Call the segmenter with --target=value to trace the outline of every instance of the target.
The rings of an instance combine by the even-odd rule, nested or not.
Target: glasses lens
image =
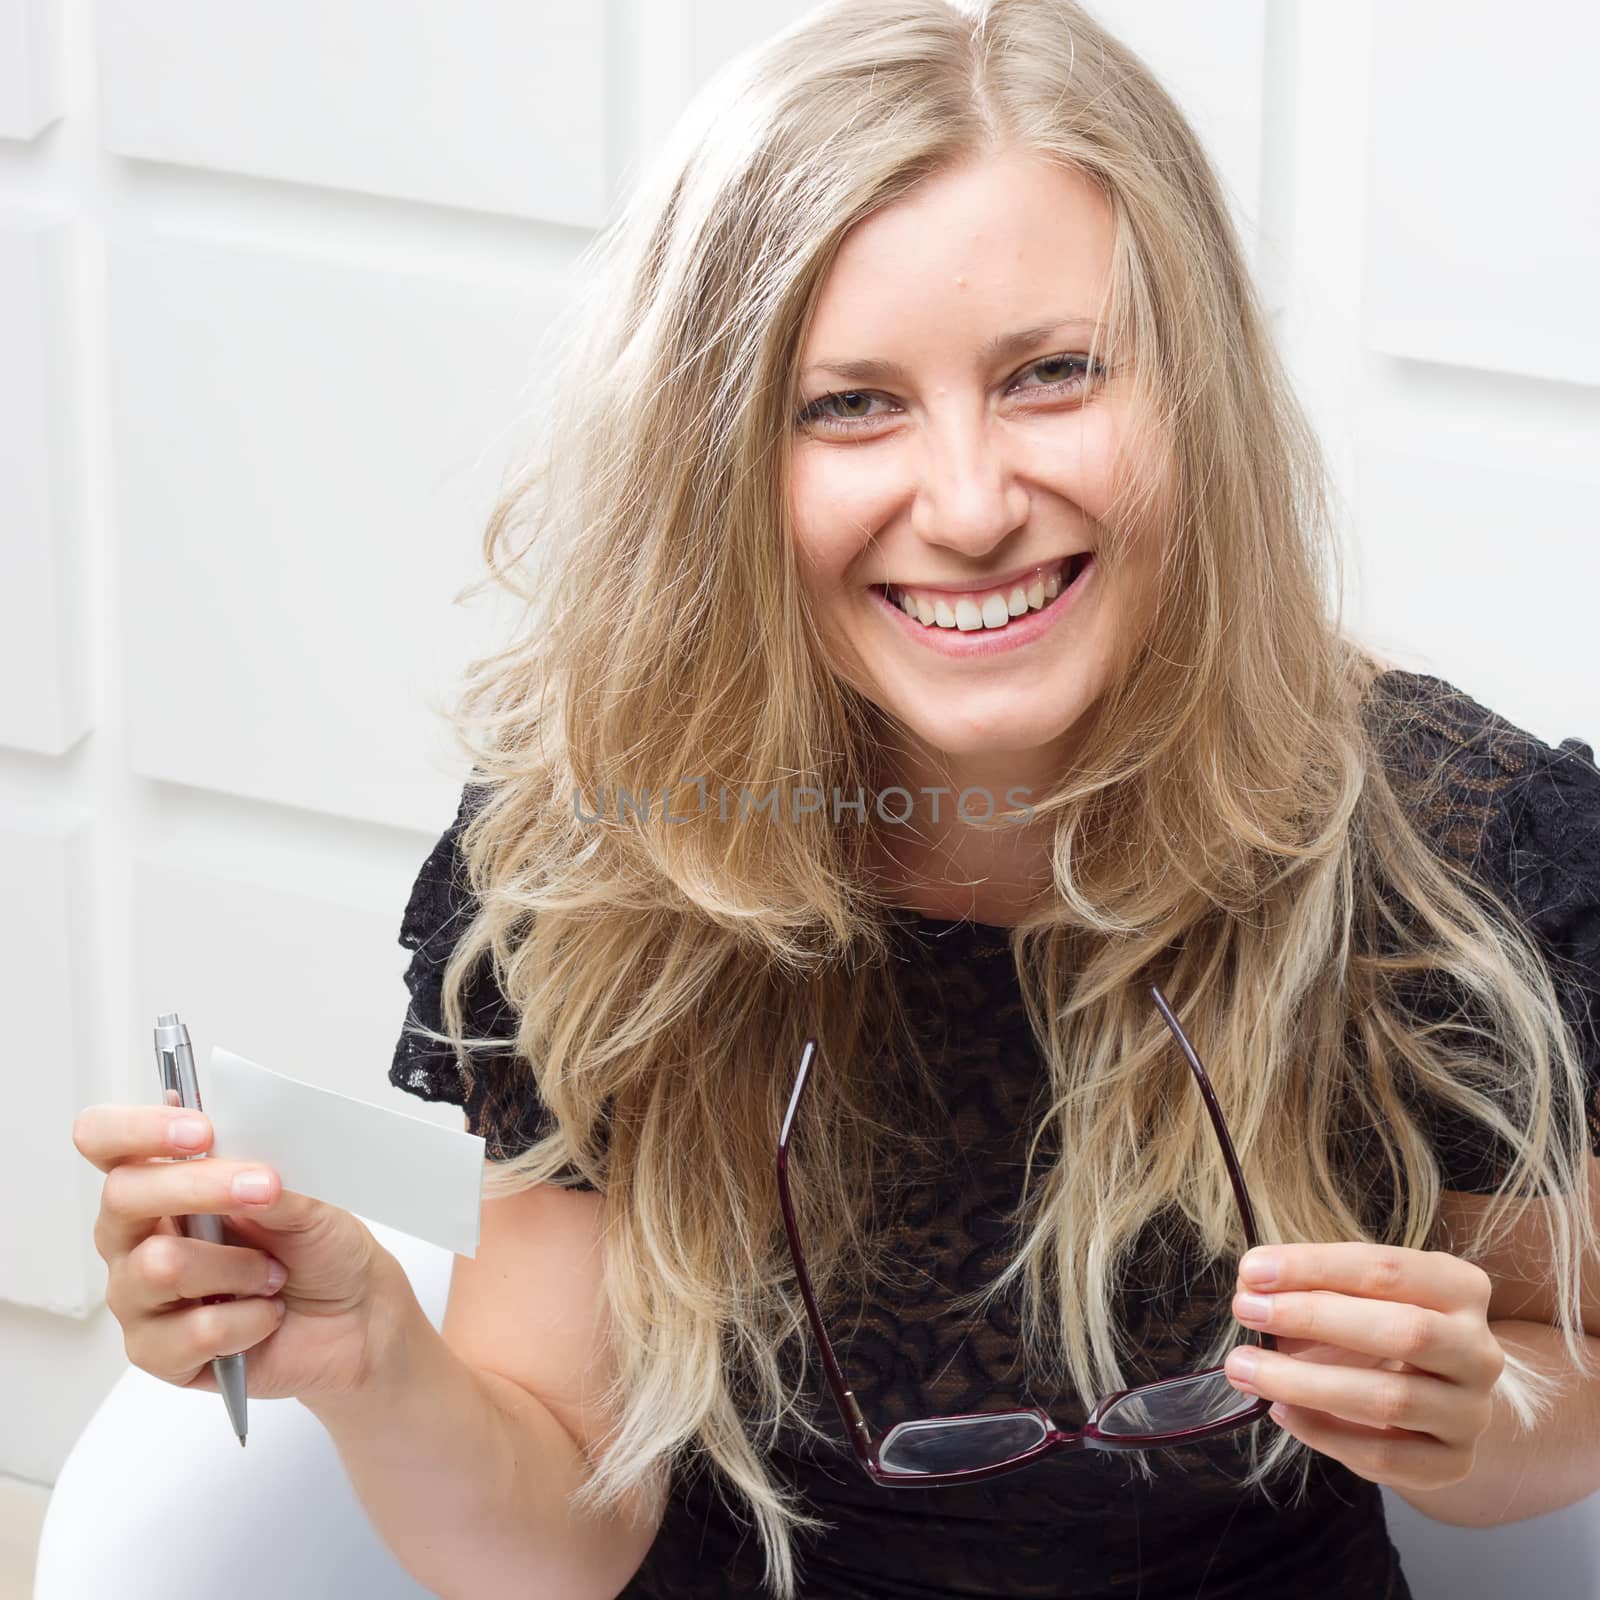
[[[899,1424],[885,1438],[878,1453],[881,1470],[913,1476],[974,1469],[1013,1459],[1039,1444],[1046,1435],[1046,1423],[1036,1414],[1022,1412],[963,1418],[938,1418]]]
[[[1097,1421],[1103,1434],[1128,1437],[1168,1434],[1224,1421],[1250,1411],[1257,1398],[1239,1393],[1220,1368],[1140,1388],[1116,1403]]]

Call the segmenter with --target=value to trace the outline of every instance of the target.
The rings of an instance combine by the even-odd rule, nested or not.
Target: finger
[[[1322,1290],[1265,1292],[1235,1295],[1232,1314],[1245,1326],[1296,1340],[1321,1342],[1379,1360],[1395,1361],[1472,1387],[1489,1387],[1498,1375],[1498,1364],[1484,1334],[1485,1324],[1472,1313],[1443,1313],[1418,1305],[1357,1298]]]
[[[210,1146],[212,1129],[208,1119],[201,1113],[173,1107],[106,1104],[84,1107],[75,1118],[72,1131],[73,1144],[81,1154],[104,1173],[127,1161],[191,1155]],[[179,1142],[174,1135],[181,1124],[198,1123],[202,1136],[194,1143]]]
[[[1366,1480],[1399,1488],[1433,1488],[1461,1480],[1460,1450],[1428,1436],[1397,1428],[1370,1428],[1330,1414],[1286,1404],[1280,1415],[1268,1414],[1274,1422],[1310,1447],[1338,1461]]]
[[[1374,1363],[1370,1358],[1357,1352],[1320,1341],[1274,1335],[1278,1351],[1300,1359],[1311,1359],[1329,1364],[1370,1368]],[[1417,1369],[1402,1361],[1385,1361],[1378,1363],[1394,1370],[1408,1371]]]
[[[125,1343],[130,1361],[149,1373],[178,1385],[190,1385],[213,1359],[250,1349],[275,1332],[285,1314],[282,1297],[242,1299],[176,1310],[135,1323]]]
[[[179,1234],[152,1234],[113,1265],[106,1302],[118,1319],[153,1314],[211,1295],[268,1296],[276,1293],[287,1279],[287,1268],[264,1250],[192,1239]]]
[[[126,1254],[153,1232],[156,1219],[210,1213],[226,1213],[246,1208],[253,1214],[269,1213],[284,1193],[275,1172],[256,1163],[207,1157],[199,1160],[126,1162],[113,1166],[106,1177],[94,1230],[94,1245],[109,1263]],[[266,1199],[258,1202],[232,1188],[239,1179],[258,1173],[266,1176]]]
[[[1422,1250],[1357,1241],[1276,1244],[1252,1249],[1240,1259],[1239,1287],[1250,1291],[1323,1289],[1363,1299],[1402,1302],[1438,1311],[1487,1310],[1493,1283],[1486,1272],[1475,1264],[1443,1251]],[[1266,1262],[1277,1268],[1270,1282],[1258,1279],[1253,1269]]]
[[[1329,1413],[1352,1423],[1379,1428],[1399,1428],[1432,1435],[1445,1444],[1464,1431],[1461,1416],[1463,1405],[1473,1403],[1460,1386],[1426,1373],[1403,1373],[1384,1369],[1329,1366],[1257,1347],[1248,1347],[1257,1359],[1252,1373],[1245,1374],[1242,1349],[1231,1352],[1224,1367],[1230,1381],[1242,1391]]]

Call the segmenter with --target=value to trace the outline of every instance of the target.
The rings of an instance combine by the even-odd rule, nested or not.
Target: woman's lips
[[[1050,559],[1018,570],[1008,576],[995,580],[946,586],[936,583],[901,582],[884,584],[892,601],[903,601],[907,596],[941,600],[951,605],[964,598],[977,599],[987,595],[1009,596],[1016,588],[1026,589],[1035,584],[1048,585],[1050,598],[1054,598],[1089,553],[1082,551]]]
[[[1075,604],[1092,579],[1098,567],[1092,552],[1088,552],[1071,582],[1041,608],[1012,618],[1002,628],[969,630],[921,623],[888,598],[882,586],[872,586],[873,600],[902,631],[927,648],[953,657],[968,658],[999,654],[1025,646],[1049,632]]]

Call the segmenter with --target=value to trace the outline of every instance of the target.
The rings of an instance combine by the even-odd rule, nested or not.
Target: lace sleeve
[[[470,783],[464,790],[456,817],[436,842],[418,872],[402,916],[399,943],[414,953],[403,975],[410,1000],[389,1073],[390,1083],[424,1100],[448,1102],[465,1108],[470,1131],[484,1138],[490,1159],[507,1159],[522,1152],[550,1131],[552,1125],[525,1064],[509,1051],[480,1052],[472,1065],[470,1086],[451,1044],[430,1038],[427,1030],[443,1033],[442,986],[444,968],[475,907],[459,848],[460,836],[476,799]],[[463,986],[464,1027],[471,1035],[508,1040],[515,1036],[517,1015],[494,981],[487,954]],[[560,1175],[569,1186],[593,1191],[594,1186],[569,1166]]]
[[[1591,746],[1573,737],[1541,757],[1517,804],[1505,812],[1502,833],[1509,836],[1509,846],[1496,851],[1495,859],[1509,863],[1509,896],[1547,956],[1563,1011],[1575,1032],[1586,1079],[1586,1111],[1591,1151],[1600,1156],[1600,771]]]
[[[1459,716],[1430,724],[1457,745],[1451,756],[1451,819],[1458,859],[1469,859],[1474,877],[1494,890],[1519,919],[1545,957],[1562,1011],[1573,1029],[1586,1082],[1585,1103],[1590,1150],[1600,1156],[1600,774],[1591,745],[1569,737],[1553,749],[1456,691],[1451,700]],[[1507,1152],[1478,1124],[1430,1098],[1418,1111],[1440,1157],[1447,1189],[1485,1194],[1495,1190]],[[1447,1025],[1473,1009],[1457,1005],[1443,986],[1431,985],[1425,993],[1407,996],[1410,1007],[1422,1020]]]

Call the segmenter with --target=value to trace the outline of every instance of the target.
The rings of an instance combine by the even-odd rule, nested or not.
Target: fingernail
[[[232,1191],[237,1199],[248,1202],[261,1203],[267,1199],[270,1188],[270,1181],[267,1174],[259,1172],[250,1172],[238,1176],[233,1180]]]
[[[1258,1356],[1255,1350],[1244,1345],[1230,1352],[1225,1364],[1229,1376],[1247,1382],[1252,1381],[1258,1366]]]
[[[1240,1273],[1247,1282],[1257,1286],[1266,1286],[1276,1282],[1279,1274],[1279,1259],[1270,1252],[1252,1250],[1243,1257],[1240,1264]]]
[[[203,1120],[191,1118],[176,1120],[169,1127],[169,1137],[174,1144],[187,1148],[197,1148],[205,1142],[207,1135],[207,1125]]]
[[[288,1270],[284,1264],[276,1259],[272,1259],[268,1266],[267,1287],[268,1293],[274,1293],[283,1285],[288,1275]]]
[[[1258,1322],[1265,1322],[1269,1319],[1271,1307],[1270,1299],[1266,1296],[1246,1293],[1238,1293],[1235,1298],[1235,1315],[1239,1320]]]

